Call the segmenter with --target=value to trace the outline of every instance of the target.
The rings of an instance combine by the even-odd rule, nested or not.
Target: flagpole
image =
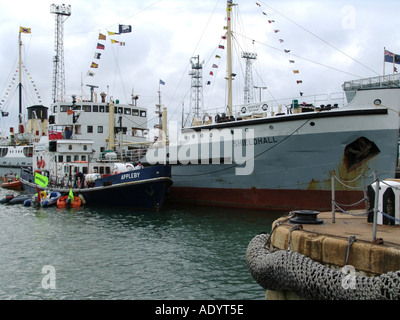
[[[396,55],[394,52],[393,57],[393,83],[394,83],[395,69],[395,59]]]
[[[383,66],[383,77],[385,77],[385,57],[386,49],[384,46],[384,51]]]
[[[18,132],[23,133],[22,124],[22,71],[21,73],[22,58],[21,49],[22,45],[21,34],[21,28],[20,26],[19,35],[19,61],[18,65],[19,77],[19,83],[18,87],[19,93],[19,125]]]
[[[232,39],[231,24],[231,13],[232,7],[233,5],[232,0],[227,0],[227,54],[227,65],[228,93],[228,101],[227,110],[229,118],[232,114],[232,54],[231,49],[232,51],[231,44]]]

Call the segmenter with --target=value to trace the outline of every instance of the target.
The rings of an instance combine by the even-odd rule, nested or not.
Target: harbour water
[[[31,300],[95,299],[144,300],[264,300],[265,292],[252,278],[246,266],[245,253],[249,241],[260,232],[270,232],[272,221],[283,214],[276,212],[254,211],[169,205],[159,212],[137,211],[125,208],[84,207],[77,209],[39,208],[0,204],[0,299]],[[12,192],[0,189],[0,199]]]

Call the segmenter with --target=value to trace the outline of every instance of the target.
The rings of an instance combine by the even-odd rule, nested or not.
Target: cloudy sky
[[[123,103],[129,102],[132,91],[140,96],[139,104],[149,109],[149,120],[153,118],[160,78],[166,83],[161,87],[163,104],[168,107],[169,119],[180,119],[183,105],[186,112],[190,106],[190,58],[199,55],[203,65],[204,107],[210,109],[226,105],[225,80],[226,51],[218,46],[227,44],[224,39],[226,20],[226,0],[189,1],[185,0],[151,0],[147,1],[131,0],[69,0],[73,14],[64,22],[64,54],[67,95],[89,96],[88,84],[99,86],[98,93],[103,91]],[[241,51],[257,52],[258,58],[253,64],[253,85],[269,87],[261,93],[263,101],[298,96],[300,91],[307,95],[340,92],[343,81],[382,75],[384,47],[393,52],[400,53],[400,39],[397,32],[400,28],[396,7],[398,0],[340,0],[308,1],[282,0],[258,1],[239,0],[231,15],[235,31],[235,42],[234,53],[240,56],[233,61],[236,75],[234,93],[235,104],[243,103],[244,69]],[[33,1],[27,0],[7,1],[1,0],[0,27],[0,87],[1,109],[11,113],[9,118],[0,118],[0,126],[8,128],[17,114],[16,83],[13,79],[17,66],[19,26],[31,28],[31,34],[22,34],[24,67],[32,79],[23,82],[29,94],[24,99],[27,106],[38,103],[38,95],[42,104],[47,106],[51,104],[55,18],[50,12],[51,1],[43,0]],[[131,25],[133,32],[109,37],[107,31],[118,32],[118,24]],[[386,63],[386,73],[393,73],[393,66]],[[106,41],[98,40],[99,32],[108,36]],[[254,90],[253,95],[255,100],[259,100],[259,90]],[[96,49],[97,43],[105,44],[105,50]],[[126,46],[111,43],[110,39],[123,42]],[[93,59],[96,52],[101,53],[101,60]],[[92,62],[99,64],[97,69],[90,68]],[[95,72],[94,78],[87,76],[88,71]],[[299,74],[293,74],[293,70],[299,70]],[[34,84],[33,89],[27,88]]]

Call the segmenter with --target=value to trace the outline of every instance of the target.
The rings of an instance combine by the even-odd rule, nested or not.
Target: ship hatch
[[[361,165],[381,152],[375,143],[364,137],[360,137],[351,143],[346,146],[344,152],[344,157],[347,170],[349,172],[353,170],[360,165]]]

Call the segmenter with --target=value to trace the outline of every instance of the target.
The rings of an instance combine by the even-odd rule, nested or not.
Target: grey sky
[[[226,0],[191,1],[183,0],[154,0],[150,1],[128,0],[71,0],[64,2],[72,6],[72,14],[65,23],[64,35],[66,82],[67,95],[81,95],[81,77],[83,81],[83,93],[89,94],[86,84],[99,85],[98,93],[104,91],[124,103],[129,102],[132,90],[140,96],[139,105],[148,107],[151,120],[158,98],[159,78],[167,84],[161,87],[163,103],[168,107],[170,118],[180,118],[182,103],[189,109],[190,69],[190,57],[200,54],[200,59],[205,61],[203,76],[204,83],[210,80],[211,86],[204,85],[204,104],[206,108],[224,107],[225,103],[225,51],[217,47],[226,44],[223,39],[226,11]],[[383,47],[400,54],[400,40],[395,31],[399,29],[396,6],[398,2],[393,0],[307,1],[282,0],[262,1],[239,0],[233,14],[235,37],[239,44],[233,51],[239,53],[246,50],[259,54],[253,73],[254,85],[268,86],[270,92],[263,92],[263,99],[284,98],[298,95],[300,91],[308,95],[339,92],[344,81],[365,77],[381,75],[383,71]],[[32,28],[32,34],[22,34],[24,63],[41,97],[42,104],[49,106],[51,102],[54,43],[54,17],[50,12],[50,5],[57,2],[44,0],[34,1],[22,0],[13,2],[1,0],[0,21],[0,67],[0,99],[5,98],[17,66],[19,26]],[[235,81],[234,104],[242,103],[244,67],[239,65],[239,59],[234,60],[234,72],[238,75]],[[9,118],[0,118],[0,126],[9,128],[9,121],[16,121],[17,104],[9,99],[0,108],[11,113]],[[125,46],[112,45],[107,31],[118,32],[118,24],[132,25],[132,33],[112,36],[114,40],[125,42]],[[96,50],[97,42],[105,44],[106,50]],[[100,32],[108,37],[106,41],[97,40]],[[393,73],[393,67],[386,63],[386,73]],[[94,59],[95,51],[102,53],[100,61]],[[97,69],[90,69],[92,61],[100,64]],[[95,77],[86,77],[88,70],[95,72]],[[293,70],[299,70],[299,74],[293,75]],[[221,59],[216,59],[214,55],[221,55]],[[295,83],[300,78],[303,84]],[[288,60],[296,60],[294,65]],[[218,68],[211,68],[216,63]]]

